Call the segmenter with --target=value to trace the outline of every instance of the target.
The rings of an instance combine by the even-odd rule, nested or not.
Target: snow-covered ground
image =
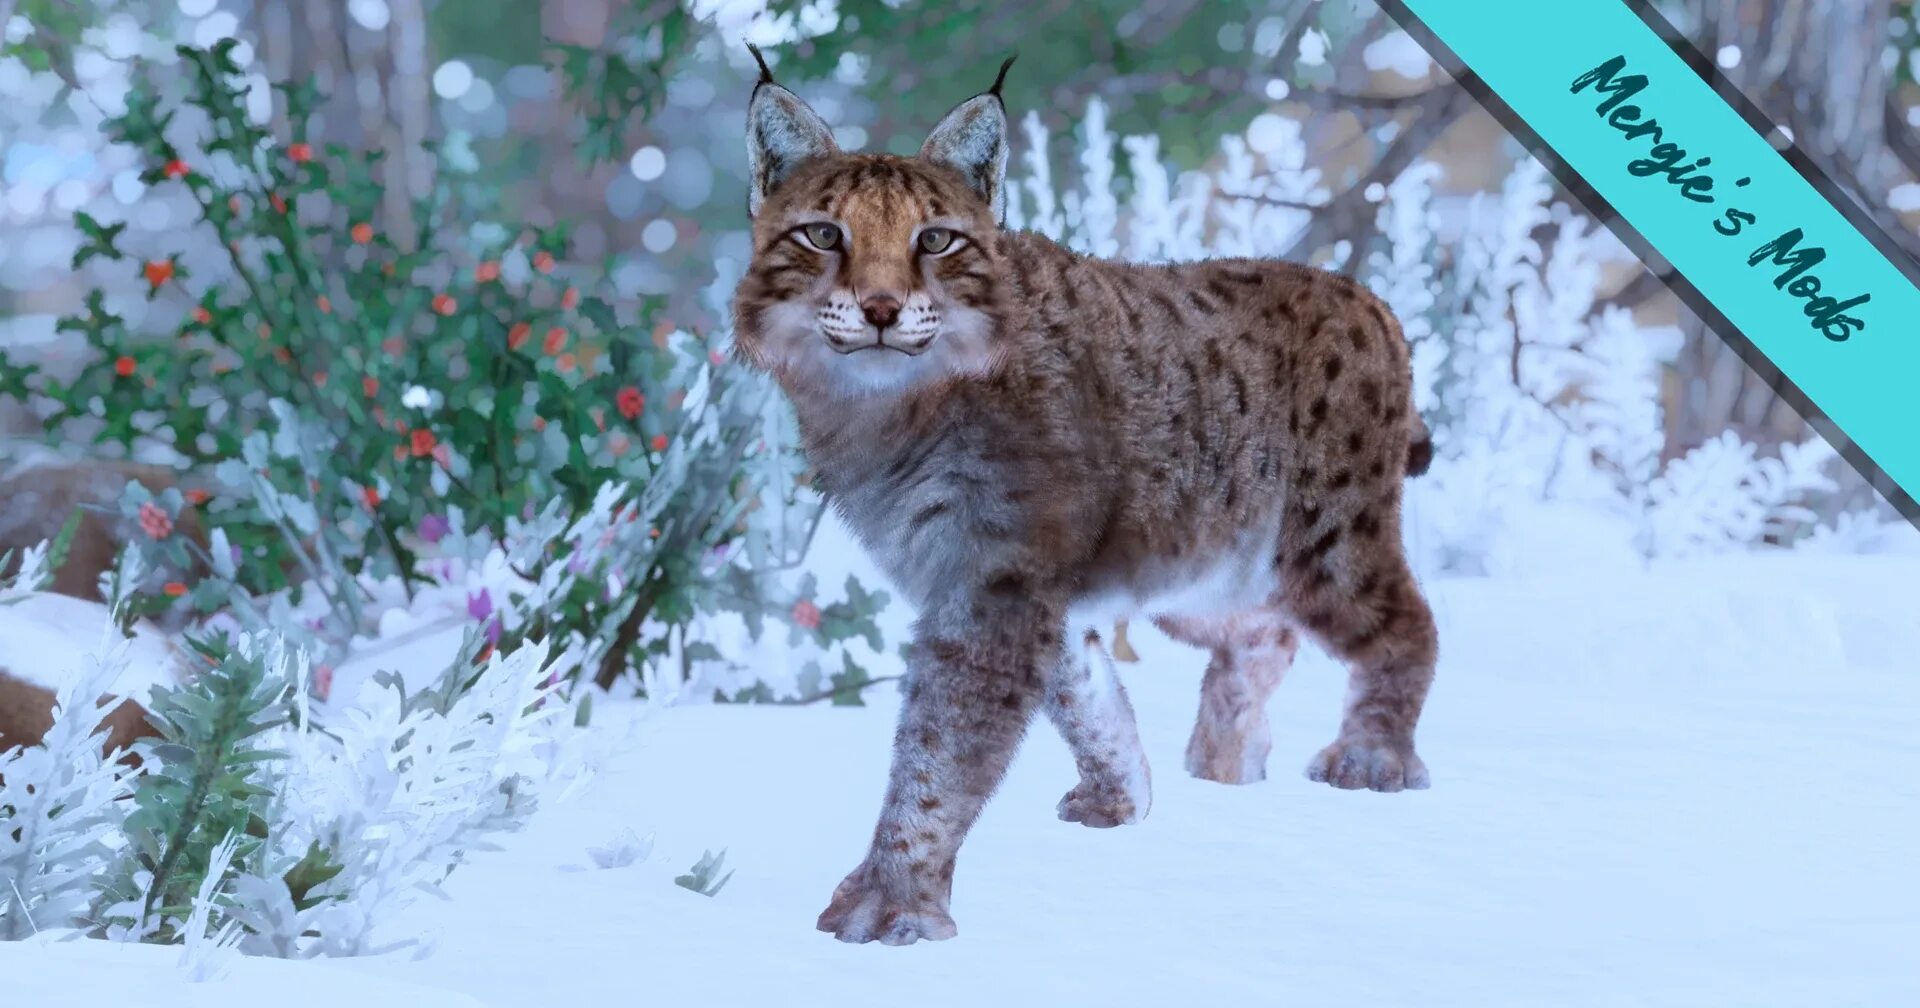
[[[1299,767],[1334,732],[1345,674],[1307,652],[1271,704],[1276,744],[1267,782],[1234,788],[1189,779],[1179,765],[1203,658],[1137,625],[1141,664],[1122,668],[1154,766],[1155,804],[1144,824],[1099,832],[1054,819],[1054,802],[1076,779],[1062,742],[1040,723],[962,854],[953,900],[958,939],[904,948],[841,945],[811,927],[834,884],[864,851],[885,774],[894,701],[883,695],[869,708],[612,705],[595,716],[611,755],[583,795],[540,811],[527,829],[452,877],[449,901],[417,902],[397,928],[429,936],[426,954],[241,970],[213,985],[239,992],[271,975],[277,1004],[428,1005],[423,988],[502,1008],[534,1004],[798,1005],[1175,1004],[1894,1006],[1920,1004],[1920,864],[1912,855],[1920,814],[1920,563],[1909,557],[1751,556],[1623,574],[1447,581],[1430,585],[1442,627],[1443,662],[1420,737],[1434,789],[1395,795],[1339,792],[1304,780]],[[98,1003],[72,994],[95,975],[127,997],[127,966],[93,974],[95,957],[0,944],[9,1007]],[[713,899],[671,884],[705,851],[725,848],[735,876]],[[652,855],[626,868],[596,869],[588,849],[616,843],[626,831],[656,835]]]

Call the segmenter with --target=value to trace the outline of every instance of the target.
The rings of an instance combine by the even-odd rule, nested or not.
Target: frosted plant
[[[1118,222],[1118,204],[1113,191],[1114,168],[1113,153],[1113,138],[1107,129],[1105,103],[1095,99],[1089,101],[1083,121],[1080,161],[1083,172],[1083,189],[1069,194],[1071,201],[1069,219],[1075,222],[1073,247],[1090,255],[1106,258],[1116,255],[1120,247],[1115,235]]]
[[[1793,544],[1796,551],[1826,554],[1857,554],[1896,553],[1906,555],[1920,555],[1920,532],[1909,522],[1900,518],[1887,519],[1869,510],[1842,512],[1831,524],[1815,528],[1804,538]]]
[[[184,928],[184,940],[179,963],[191,982],[207,982],[221,978],[230,967],[241,936],[241,922],[226,913],[220,898],[238,849],[241,836],[230,833],[214,847],[209,857],[209,867],[192,899],[192,908]]]
[[[588,847],[588,854],[596,867],[602,869],[610,869],[624,867],[647,860],[655,843],[653,833],[642,838],[630,828],[626,828],[605,846]]]
[[[1425,413],[1431,410],[1436,396],[1435,384],[1443,351],[1434,338],[1433,313],[1437,303],[1436,235],[1439,222],[1431,200],[1433,183],[1443,172],[1435,162],[1420,161],[1412,165],[1389,185],[1377,221],[1385,243],[1370,254],[1366,272],[1370,288],[1388,303],[1400,321],[1413,353],[1415,407]]]
[[[1799,444],[1783,444],[1779,458],[1759,458],[1754,447],[1729,430],[1670,462],[1649,487],[1647,552],[1655,555],[1679,556],[1730,551],[1770,537],[1785,539],[1813,515],[1800,504],[1808,493],[1832,490],[1835,485],[1826,471],[1837,454],[1817,436]]]
[[[1670,360],[1681,344],[1677,329],[1640,327],[1625,309],[1609,308],[1588,327],[1579,360],[1583,398],[1570,411],[1628,511],[1637,515],[1645,509],[1648,486],[1658,472],[1665,440],[1660,403],[1661,365]]]
[[[534,807],[537,782],[544,776],[537,745],[566,706],[551,701],[549,650],[543,641],[528,644],[503,657],[496,652],[475,674],[472,641],[438,681],[411,693],[397,677],[385,677],[360,706],[339,712],[326,726],[339,740],[306,764],[293,766],[281,786],[304,796],[299,806],[286,810],[292,836],[314,838],[340,869],[313,891],[324,900],[305,912],[302,926],[318,934],[302,954],[353,955],[383,951],[410,943],[374,944],[376,926],[421,891],[431,891],[472,852],[491,848],[490,834],[518,828]],[[273,910],[280,919],[300,920],[276,892]],[[276,954],[286,954],[287,932],[282,928]]]
[[[72,927],[84,920],[97,878],[114,855],[115,840],[124,814],[118,800],[128,795],[128,768],[118,762],[119,752],[102,753],[107,730],[103,720],[117,703],[99,704],[98,699],[110,695],[126,666],[129,642],[110,629],[80,674],[68,677],[57,694],[52,723],[40,744],[0,751],[0,939],[19,940],[41,931]]]
[[[1058,208],[1058,200],[1051,177],[1051,167],[1048,155],[1049,133],[1036,112],[1030,111],[1023,121],[1027,142],[1023,157],[1028,173],[1024,185],[1025,192],[1033,201],[1033,207],[1016,219],[1009,204],[1009,226],[1037,232],[1059,241],[1064,237],[1065,221]]]
[[[717,854],[707,850],[690,870],[674,879],[675,885],[709,897],[716,896],[734,874],[730,870],[724,875],[719,874],[724,865],[725,850]]]
[[[1159,155],[1158,137],[1149,136],[1128,136],[1122,140],[1133,182],[1133,189],[1128,206],[1128,257],[1136,261],[1150,261],[1165,257],[1162,251],[1174,245],[1176,236],[1170,175]]]
[[[44,541],[20,552],[18,569],[10,576],[0,577],[0,604],[19,600],[7,596],[41,590],[52,580],[51,565],[49,561],[50,544]],[[0,553],[0,570],[4,570],[14,560],[12,552]]]

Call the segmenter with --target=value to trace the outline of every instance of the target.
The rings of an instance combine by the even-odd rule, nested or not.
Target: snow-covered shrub
[[[376,945],[377,930],[402,904],[435,887],[473,852],[490,849],[489,836],[519,828],[535,808],[541,788],[552,776],[539,750],[569,708],[550,697],[557,684],[547,645],[538,641],[477,661],[483,640],[470,633],[456,658],[436,677],[412,686],[398,674],[385,674],[353,704],[322,719],[298,718],[278,735],[290,756],[275,767],[270,781],[274,797],[265,814],[268,827],[267,869],[243,875],[233,884],[233,915],[246,928],[242,950],[286,957],[367,954],[397,947],[396,943]],[[302,862],[325,866],[295,886]]]
[[[40,744],[0,751],[0,940],[20,940],[39,932],[75,927],[85,918],[100,876],[114,856],[113,846],[125,815],[119,801],[127,795],[129,768],[117,760],[121,754],[102,752],[108,730],[104,720],[118,701],[102,705],[98,700],[110,694],[126,663],[126,641],[107,639],[83,669],[68,677],[57,694],[52,723]]]
[[[1827,472],[1838,455],[1827,442],[1816,436],[1797,444],[1782,444],[1779,457],[1758,457],[1754,447],[1728,430],[1667,464],[1647,488],[1649,550],[1660,555],[1679,556],[1726,551],[1766,539],[1787,541],[1814,524],[1815,515],[1801,504],[1809,494],[1834,490],[1837,486]]]
[[[1608,552],[1611,560],[1736,549],[1791,539],[1808,517],[1803,502],[1833,486],[1823,473],[1833,454],[1788,447],[1780,459],[1763,458],[1731,433],[1702,450],[1709,456],[1665,462],[1661,387],[1664,370],[1682,345],[1678,329],[1640,324],[1623,308],[1595,309],[1601,263],[1614,241],[1584,216],[1556,202],[1544,168],[1528,157],[1517,164],[1497,198],[1474,197],[1457,242],[1442,243],[1403,206],[1428,200],[1427,184],[1391,186],[1380,217],[1388,251],[1373,258],[1370,281],[1410,324],[1418,402],[1434,431],[1439,454],[1430,477],[1410,487],[1415,539],[1436,569],[1490,574],[1577,556],[1589,564]],[[1404,279],[1415,262],[1433,279],[1422,287]],[[1610,541],[1597,554],[1595,537]]]
[[[109,695],[125,644],[110,638],[85,674],[70,677],[45,743],[0,754],[0,938],[83,925],[114,939],[187,944],[196,968],[211,968],[223,947],[280,956],[349,955],[378,951],[376,932],[404,902],[436,885],[495,834],[519,828],[549,790],[578,784],[584,771],[570,742],[575,710],[557,697],[566,660],[541,640],[493,640],[477,625],[466,628],[454,653],[434,671],[380,672],[347,703],[316,707],[311,701],[309,656],[285,636],[259,622],[230,643],[202,641],[210,665],[179,687],[155,689],[145,708],[161,737],[136,743],[138,772],[100,753],[102,709],[76,699]],[[113,583],[137,581],[142,554],[128,550]],[[506,620],[522,628],[534,622],[516,599],[504,602]],[[533,608],[549,601],[535,589],[524,597]],[[557,589],[572,576],[564,571],[546,585]]]

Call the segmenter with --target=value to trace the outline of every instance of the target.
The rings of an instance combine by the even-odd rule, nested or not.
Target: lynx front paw
[[[1149,799],[1144,796],[1138,801],[1123,787],[1113,783],[1100,783],[1084,780],[1063,797],[1057,805],[1058,817],[1065,821],[1075,822],[1094,828],[1108,828],[1136,823],[1145,816]]]
[[[816,928],[833,934],[840,941],[854,943],[877,941],[889,945],[907,945],[919,940],[946,940],[958,934],[944,901],[922,891],[915,898],[891,891],[874,880],[875,871],[863,864],[839,884],[827,909],[819,917]]]
[[[1430,777],[1426,767],[1410,744],[1393,744],[1381,739],[1343,737],[1317,754],[1308,764],[1306,775],[1310,780],[1326,783],[1341,789],[1369,789],[1381,792],[1396,792],[1406,789],[1420,790],[1430,787]]]

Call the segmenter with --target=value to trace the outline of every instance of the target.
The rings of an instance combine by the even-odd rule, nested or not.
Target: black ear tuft
[[[760,76],[755,85],[774,83],[774,77],[758,46],[749,42],[746,46],[755,59],[760,71]]]
[[[838,153],[830,127],[795,94],[775,82],[761,51],[749,42],[748,47],[762,71],[748,103],[747,139],[749,174],[748,208],[750,215],[757,215],[767,196],[802,164],[810,160]]]
[[[1003,62],[993,83],[986,93],[992,95],[997,99],[1001,98],[1001,92],[1004,82],[1009,70],[1017,58],[1017,53],[1011,55]]]

